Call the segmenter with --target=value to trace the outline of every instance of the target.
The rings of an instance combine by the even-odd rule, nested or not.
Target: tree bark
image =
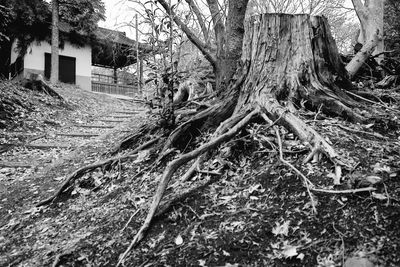
[[[244,31],[244,24],[245,16],[248,0],[236,0],[234,1],[229,1],[228,13],[225,32],[223,38],[218,39],[217,50],[217,61],[215,70],[216,78],[217,91],[221,92],[225,90],[235,73],[241,56]]]
[[[384,0],[372,0],[364,1],[364,3],[360,0],[352,0],[355,10],[360,22],[360,34],[358,40],[358,42],[364,45],[370,45],[372,41],[377,44],[375,46],[372,50],[372,54],[378,54],[384,51],[383,31],[383,27],[384,21],[383,22],[384,10]],[[375,59],[379,62],[383,60],[383,55]],[[353,64],[353,68],[357,66],[356,64]],[[350,71],[353,72],[354,68]]]
[[[163,6],[164,10],[169,14],[171,13],[174,21],[182,30],[187,36],[190,41],[198,48],[213,67],[216,78],[216,83],[217,91],[222,92],[225,90],[233,77],[237,68],[237,64],[240,59],[242,43],[244,31],[244,22],[247,5],[249,0],[229,0],[228,5],[228,13],[225,25],[222,22],[221,11],[218,6],[218,1],[212,0],[207,0],[210,11],[213,15],[212,19],[215,27],[215,36],[217,44],[217,51],[215,55],[213,50],[203,42],[183,23],[169,6],[165,0],[157,0],[158,3]]]
[[[51,67],[50,82],[53,84],[57,83],[59,79],[59,1],[57,0],[52,0],[52,33],[51,54]]]
[[[264,108],[272,103],[270,99],[275,99],[282,105],[292,111],[303,105],[307,108],[316,110],[321,107],[326,113],[342,116],[358,122],[361,118],[354,113],[350,107],[356,104],[353,100],[349,98],[341,87],[349,85],[345,68],[339,56],[335,41],[331,35],[327,20],[322,17],[315,17],[307,15],[265,14],[255,17],[246,24],[246,34],[244,35],[242,61],[244,65],[249,65],[248,73],[241,91],[236,110],[249,105],[258,105]]]

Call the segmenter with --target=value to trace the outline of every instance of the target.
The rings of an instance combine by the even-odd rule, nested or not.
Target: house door
[[[75,84],[76,82],[76,58],[72,57],[62,56],[60,54],[59,59],[59,81],[62,82],[66,83]],[[48,80],[50,78],[51,64],[51,54],[49,53],[45,53],[45,76]]]

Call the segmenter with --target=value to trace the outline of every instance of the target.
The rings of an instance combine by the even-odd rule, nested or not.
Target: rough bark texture
[[[348,107],[355,103],[347,96],[341,87],[348,84],[346,71],[339,56],[335,42],[332,37],[326,19],[322,17],[313,17],[308,15],[264,14],[254,18],[246,24],[246,33],[244,39],[242,59],[245,65],[249,65],[248,73],[242,89],[237,109],[247,105],[258,105],[265,107],[269,105],[271,99],[275,99],[282,105],[293,111],[303,103],[307,108],[316,109],[322,106],[322,110],[328,113],[345,117],[357,121],[361,119]]]
[[[57,0],[52,0],[52,33],[51,54],[51,69],[50,80],[52,84],[54,84],[58,82],[59,76],[59,1]]]
[[[244,21],[248,0],[236,0],[234,1],[229,1],[228,14],[226,24],[225,34],[221,40],[218,40],[217,51],[217,63],[215,68],[217,91],[224,91],[235,72],[237,67],[237,63],[239,62],[241,53],[244,30]]]
[[[231,139],[253,119],[262,118],[271,126],[277,123],[288,128],[307,144],[311,151],[306,160],[322,152],[335,165],[335,181],[340,181],[342,168],[353,168],[336,153],[333,147],[319,134],[296,115],[296,109],[302,106],[315,110],[320,109],[324,112],[349,118],[356,121],[363,119],[352,110],[356,103],[351,100],[339,86],[346,85],[346,72],[338,54],[335,43],[331,35],[325,18],[306,15],[264,14],[253,18],[246,23],[242,52],[242,68],[238,70],[235,83],[229,83],[228,89],[221,92],[215,104],[205,110],[200,112],[171,132],[161,154],[162,159],[167,150],[179,142],[187,143],[183,139],[195,131],[214,123],[214,134],[203,144],[189,152],[183,153],[169,162],[162,176],[145,220],[142,226],[125,252],[120,258],[118,265],[122,264],[129,252],[143,238],[155,215],[169,182],[175,173],[181,166],[194,159],[199,163],[203,154],[225,142]],[[279,139],[279,130],[275,130]],[[312,186],[308,184],[307,191]]]

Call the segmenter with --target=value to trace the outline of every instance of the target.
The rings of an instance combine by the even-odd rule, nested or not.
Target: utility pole
[[[136,71],[137,75],[137,80],[139,93],[142,94],[142,84],[141,80],[142,72],[141,74],[142,69],[140,65],[141,61],[139,59],[139,38],[138,21],[138,14],[135,15],[136,27],[136,61],[137,67]]]

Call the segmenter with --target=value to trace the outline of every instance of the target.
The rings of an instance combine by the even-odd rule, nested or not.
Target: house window
[[[76,58],[74,57],[62,56],[60,54],[59,59],[59,81],[62,82],[66,83],[75,84],[76,82]],[[45,76],[48,80],[50,78],[51,66],[51,54],[49,53],[45,53]]]

